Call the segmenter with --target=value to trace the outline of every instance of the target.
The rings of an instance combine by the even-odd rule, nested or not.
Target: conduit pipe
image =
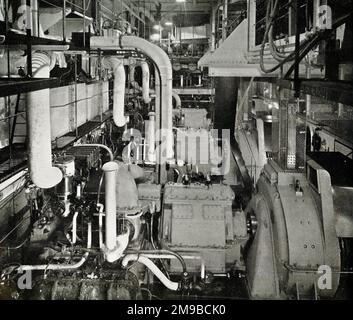
[[[146,61],[135,61],[129,65],[129,80],[130,84],[133,88],[142,92],[143,99],[146,104],[150,103],[151,102],[150,93],[150,72],[148,64]],[[142,75],[142,89],[139,85],[135,80],[135,71],[137,66],[141,67]]]
[[[76,211],[73,217],[72,235],[72,243],[75,244],[76,244],[77,240],[77,219],[79,212]]]
[[[155,69],[155,110],[156,114],[155,121],[155,128],[157,133],[161,128],[160,125],[160,117],[161,117],[160,113],[161,109],[158,108],[161,106],[161,85],[160,76],[158,71],[156,67]]]
[[[129,262],[133,261],[134,262],[138,262],[144,265],[161,281],[164,286],[170,290],[175,291],[179,290],[180,289],[180,285],[178,282],[174,282],[168,279],[164,274],[150,259],[145,256],[137,254],[128,254],[123,258],[122,262],[122,266],[125,268],[128,266]]]
[[[79,262],[78,262],[74,264],[55,264],[33,265],[23,265],[21,266],[17,269],[19,273],[23,273],[24,271],[45,270],[43,271],[52,270],[74,270],[79,268],[86,262],[89,255],[89,251],[82,256],[82,257]],[[87,245],[87,249],[91,249],[92,241],[92,224],[88,223]]]
[[[125,96],[126,76],[123,61],[115,57],[105,57],[102,61],[103,66],[112,70],[114,75],[113,103],[113,115],[114,123],[119,127],[123,127],[126,123],[126,119],[124,110],[125,102]]]
[[[173,144],[173,134],[172,130],[173,122],[172,88],[172,83],[173,75],[171,62],[167,54],[159,47],[144,39],[134,36],[127,36],[123,35],[120,39],[120,45],[124,48],[135,48],[140,50],[154,62],[159,71],[161,82],[161,108],[156,107],[157,113],[160,109],[161,117],[162,129],[165,129],[166,137],[166,159],[172,159],[174,155]]]
[[[134,84],[135,82],[135,77],[136,65],[136,61],[129,63],[129,80],[130,84]]]
[[[185,260],[196,260],[200,261],[200,275],[201,279],[205,279],[205,263],[202,257],[198,256],[185,256],[187,255],[181,257]],[[153,254],[142,254],[142,256],[144,256],[150,259],[157,259],[174,260],[179,259],[175,256],[170,254],[155,254],[151,253]]]
[[[143,99],[146,104],[148,104],[151,102],[150,93],[150,72],[148,64],[146,61],[141,61],[140,64],[142,71],[142,91]]]
[[[99,220],[99,248],[102,249],[103,249],[103,212],[104,208],[103,204],[98,203],[97,206],[99,213],[98,212]]]
[[[29,163],[30,177],[34,184],[43,189],[48,189],[53,187],[60,183],[63,177],[63,175],[60,169],[52,166],[51,131],[50,106],[50,89],[45,89],[28,93],[27,98],[28,131],[29,139]],[[32,62],[33,78],[50,78],[50,65],[53,65],[49,56],[45,53],[39,52],[35,52],[32,57]]]
[[[103,250],[105,257],[108,262],[112,263],[122,257],[124,251],[127,247],[129,242],[129,232],[128,232],[117,237],[117,218],[116,214],[117,208],[117,194],[116,190],[117,178],[117,174],[119,169],[119,165],[115,162],[108,162],[103,166],[103,170],[105,175],[105,207],[106,211],[105,216],[105,245],[103,246]]]
[[[104,247],[106,257],[108,261],[114,260],[111,257],[115,250],[117,245],[116,241],[117,235],[116,230],[117,232],[116,206],[117,208],[116,193],[116,178],[119,167],[116,162],[109,162],[104,165],[103,169],[105,177],[105,212],[106,210],[105,219],[105,249]]]
[[[155,149],[156,139],[155,135],[156,133],[156,117],[154,112],[150,112],[149,115],[149,120],[148,131],[147,140],[148,138],[147,145],[148,150],[147,153],[147,160],[152,163],[154,163],[156,160],[156,156],[155,152],[156,148]]]
[[[156,68],[159,72],[157,72],[157,78],[160,77],[161,95],[161,101],[160,105],[156,105],[157,124],[161,119],[161,128],[157,128],[164,130],[165,137],[165,147],[160,149],[159,158],[159,163],[160,165],[164,164],[164,157],[166,161],[174,159],[174,143],[172,127],[173,123],[172,86],[172,79],[173,75],[171,62],[167,54],[159,47],[144,39],[134,36],[123,35],[118,38],[116,37],[91,37],[91,48],[94,49],[109,50],[130,49],[132,48],[140,50],[153,61]],[[164,141],[161,136],[157,138],[161,141]],[[165,179],[164,175],[162,179],[163,181]]]
[[[173,90],[172,97],[175,99],[176,103],[176,108],[179,109],[181,108],[182,104],[180,96],[174,91]]]

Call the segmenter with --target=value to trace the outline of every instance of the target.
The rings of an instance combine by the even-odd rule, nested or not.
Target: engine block
[[[167,184],[165,188],[163,210],[160,229],[160,238],[163,246],[180,253],[191,254],[198,254],[203,258],[207,270],[214,273],[223,273],[228,271],[233,268],[242,268],[243,262],[240,253],[240,248],[242,243],[247,240],[246,217],[242,211],[233,212],[232,205],[235,196],[232,190],[229,186],[221,185],[212,185],[208,186],[200,184],[192,184],[188,186],[180,184]],[[198,271],[198,265],[188,260],[188,270],[194,272]],[[172,272],[180,271],[179,266],[173,261],[170,267]]]

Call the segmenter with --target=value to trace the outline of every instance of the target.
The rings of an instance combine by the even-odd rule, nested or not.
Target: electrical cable
[[[320,41],[324,40],[327,37],[335,30],[348,21],[351,17],[353,13],[353,12],[350,12],[350,13],[344,16],[339,19],[332,25],[332,29],[328,30],[326,30],[320,34],[317,38],[313,39],[313,40],[310,45],[307,46],[301,53],[299,57],[299,60],[290,67],[284,77],[286,79],[288,79],[292,72],[294,71],[296,64],[303,60],[310,51],[318,45]]]
[[[271,53],[279,63],[275,66],[269,69],[265,67],[264,59],[266,43],[269,38],[270,32],[273,32],[273,26],[277,12],[278,5],[280,0],[278,0],[274,3],[272,11],[271,9],[272,5],[272,0],[268,3],[267,10],[267,15],[271,11],[270,16],[269,14],[268,20],[266,17],[266,28],[262,44],[261,43],[260,58],[260,64],[261,70],[265,73],[271,73],[277,70],[295,58],[295,52],[290,53],[290,54],[285,56],[280,53],[276,49],[271,43],[273,43],[273,36],[272,36],[269,47]],[[308,38],[302,41],[300,45],[301,46],[301,50],[305,50],[312,45],[313,39],[312,37],[308,37]],[[316,33],[313,37],[317,37]]]
[[[153,221],[154,217],[155,216],[151,215],[150,232],[150,238],[152,246],[156,252],[158,250],[154,242],[153,233]],[[160,262],[168,279],[170,279],[170,276],[164,263],[162,259],[159,259]]]

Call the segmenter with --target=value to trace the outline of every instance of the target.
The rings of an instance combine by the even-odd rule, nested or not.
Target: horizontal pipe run
[[[42,271],[53,270],[75,270],[81,267],[87,260],[89,255],[89,252],[90,251],[86,252],[78,262],[74,264],[55,264],[33,265],[23,265],[21,266],[17,269],[19,273],[26,271],[37,271],[44,270]],[[88,222],[87,241],[87,250],[91,249],[92,243],[92,224]]]

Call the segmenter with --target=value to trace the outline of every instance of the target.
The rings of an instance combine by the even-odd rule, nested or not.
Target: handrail
[[[251,154],[251,162],[250,164],[251,168],[251,172],[250,174],[254,181],[254,185],[256,181],[257,168],[257,164],[256,159],[253,153],[253,151],[251,147],[248,139],[246,134],[244,134],[245,140],[247,144],[249,150]],[[253,174],[253,167],[255,170],[255,177]],[[253,162],[254,160],[254,164]]]

